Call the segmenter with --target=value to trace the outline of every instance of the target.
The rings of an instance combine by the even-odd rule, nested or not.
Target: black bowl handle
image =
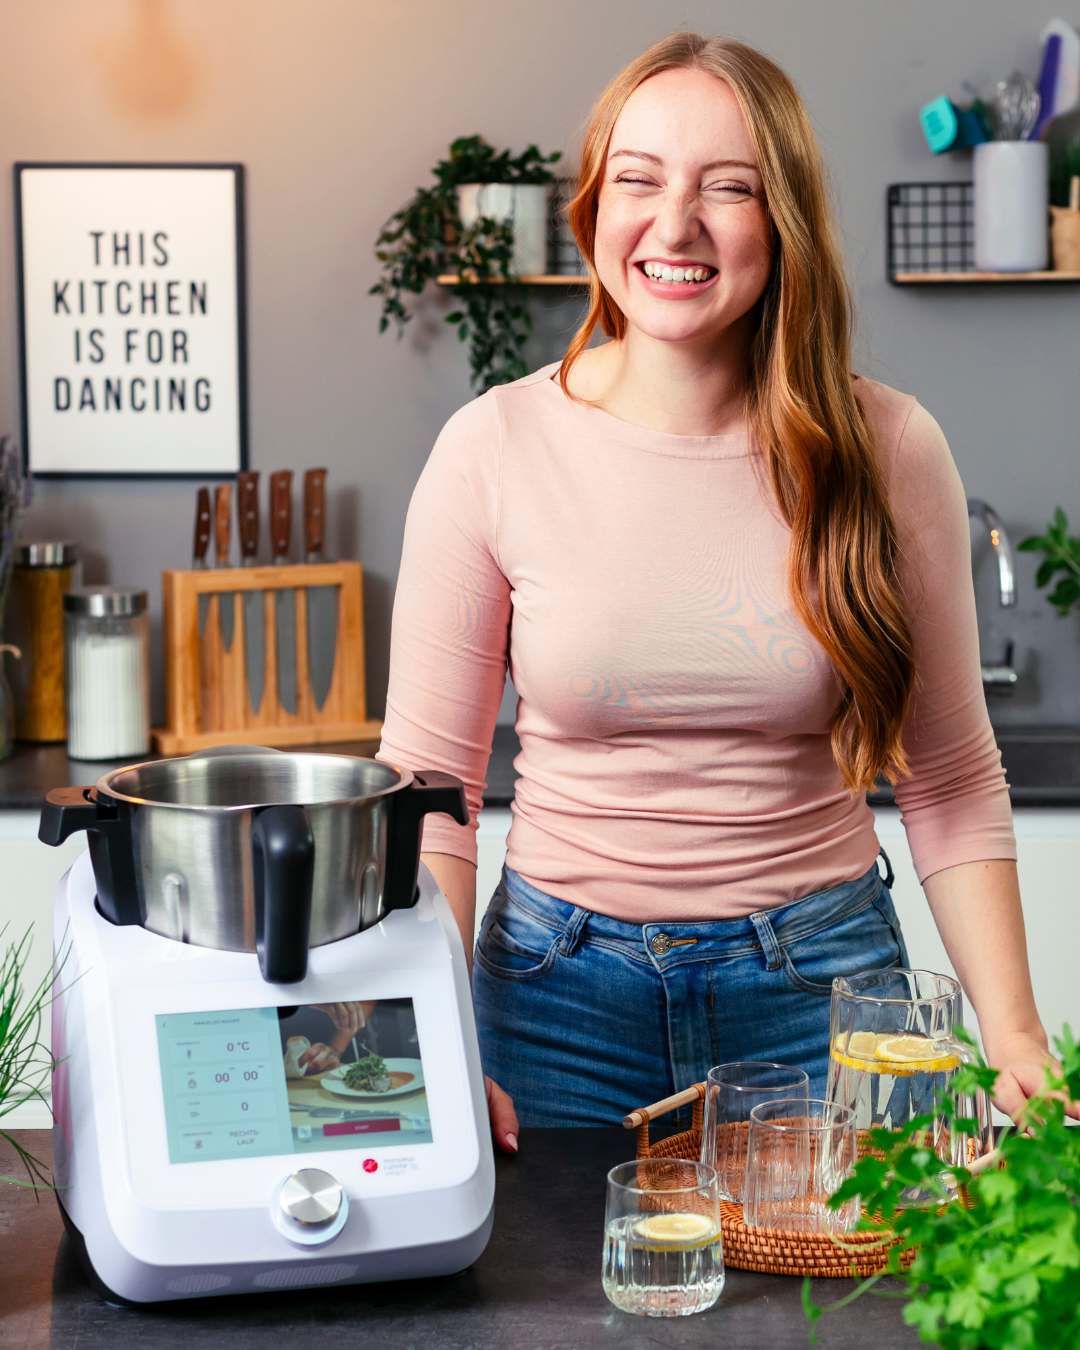
[[[96,883],[99,908],[106,919],[117,925],[141,925],[144,921],[136,879],[129,821],[121,817],[118,803],[102,797],[91,787],[68,787],[51,790],[44,798],[39,827],[39,840],[52,846],[59,846],[75,833],[86,829]]]
[[[253,821],[252,834],[256,945],[261,973],[267,982],[287,984],[305,979],[307,970],[312,900],[315,848],[310,819],[306,810],[299,805],[274,805],[259,811]]]
[[[388,829],[384,897],[385,911],[412,908],[420,897],[417,882],[422,822],[424,815],[434,812],[449,813],[460,825],[467,825],[470,819],[462,781],[452,775],[434,770],[414,771],[413,782],[407,787],[390,795],[390,817]]]

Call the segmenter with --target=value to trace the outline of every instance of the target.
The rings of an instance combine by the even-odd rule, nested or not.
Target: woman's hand
[[[367,1017],[376,1005],[374,1000],[364,1002],[348,1002],[316,1004],[310,1006],[328,1015],[338,1032],[346,1033],[349,1038],[356,1035],[366,1024]]]
[[[511,1097],[490,1078],[485,1076],[485,1082],[490,1124],[493,1138],[501,1151],[510,1154],[516,1154],[518,1150],[518,1138],[519,1124]]]
[[[1029,1097],[1045,1086],[1044,1068],[1051,1063],[1057,1072],[1061,1069],[1041,1038],[1023,1032],[1003,1039],[987,1050],[987,1061],[1000,1072],[993,1093],[994,1100],[999,1109],[1015,1119]],[[1066,1114],[1080,1120],[1080,1102],[1066,1103]]]
[[[339,1067],[341,1062],[338,1053],[330,1047],[318,1041],[303,1052],[298,1061],[300,1067],[311,1073],[319,1073]]]

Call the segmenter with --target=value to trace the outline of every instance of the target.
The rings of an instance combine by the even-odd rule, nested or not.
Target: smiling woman
[[[389,693],[381,757],[403,766],[435,765],[465,780],[472,825],[428,818],[423,855],[449,898],[468,947],[475,903],[475,824],[507,665],[518,691],[519,773],[505,874],[485,916],[475,954],[474,996],[497,1140],[515,1149],[517,1125],[507,1087],[527,1124],[602,1124],[704,1078],[709,1066],[729,1060],[777,1061],[805,1068],[815,1097],[824,1091],[831,980],[907,960],[863,789],[882,771],[893,777],[916,864],[952,959],[975,1006],[1006,1110],[1041,1083],[1047,1043],[1030,991],[1007,792],[982,693],[964,491],[938,426],[912,398],[850,374],[850,303],[812,126],[790,79],[764,56],[730,40],[680,33],[657,44],[619,75],[598,102],[583,144],[581,183],[570,216],[591,276],[591,309],[561,364],[489,393],[458,412],[443,431],[413,495],[395,604]],[[598,325],[610,341],[589,346]]]

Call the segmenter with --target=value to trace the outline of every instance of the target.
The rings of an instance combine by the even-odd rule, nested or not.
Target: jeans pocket
[[[536,979],[548,971],[556,960],[560,931],[541,922],[515,904],[502,888],[495,895],[500,904],[493,902],[484,918],[474,958],[487,972],[495,977],[514,980]]]
[[[905,957],[898,926],[890,901],[887,914],[876,897],[856,912],[842,917],[839,921],[804,938],[780,944],[787,978],[799,990],[827,997],[831,995],[832,981],[838,977],[848,977],[865,971],[902,965]]]

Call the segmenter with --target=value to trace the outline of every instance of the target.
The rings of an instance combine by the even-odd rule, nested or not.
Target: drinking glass
[[[938,1108],[939,1095],[948,1091],[957,1069],[975,1059],[973,1050],[954,1035],[963,1022],[963,997],[959,982],[950,977],[925,971],[890,968],[834,980],[831,1001],[828,1100],[853,1108],[862,1150],[870,1128],[898,1131],[918,1115],[934,1117],[921,1142],[934,1150],[944,1163],[965,1165],[994,1147],[990,1102],[984,1092],[958,1095],[958,1115],[978,1121],[975,1138],[950,1131]],[[900,1193],[901,1205],[923,1204],[933,1198],[917,1186]],[[947,1185],[954,1186],[951,1176],[942,1176]]]
[[[772,1062],[734,1062],[712,1068],[708,1073],[703,1113],[701,1161],[717,1168],[720,1198],[736,1202],[743,1200],[750,1115],[753,1108],[762,1102],[799,1096],[808,1100],[808,1077],[804,1070]]]
[[[703,1311],[715,1304],[725,1284],[720,1211],[715,1168],[696,1161],[658,1158],[625,1163],[612,1169],[608,1176],[602,1284],[609,1301],[623,1311],[649,1316],[681,1316]]]
[[[849,1108],[819,1099],[795,1097],[761,1103],[751,1111],[745,1183],[744,1216],[747,1226],[820,1234],[849,1232],[859,1220],[860,1206],[857,1197],[836,1210],[829,1209],[829,1200],[851,1172],[858,1157],[854,1112]]]

